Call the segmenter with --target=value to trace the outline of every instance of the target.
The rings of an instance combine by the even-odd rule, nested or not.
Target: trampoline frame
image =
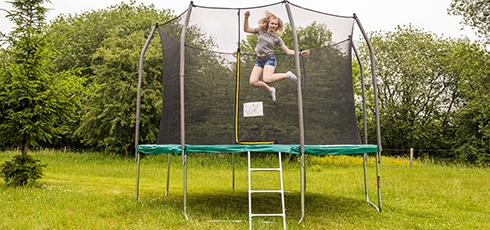
[[[291,25],[294,45],[296,74],[298,78],[297,88],[298,100],[298,113],[300,137],[299,145],[280,145],[276,144],[264,145],[243,145],[239,144],[235,145],[186,145],[185,138],[184,79],[185,47],[185,39],[186,31],[194,4],[191,2],[188,7],[186,20],[182,29],[180,45],[180,119],[181,143],[169,145],[139,145],[141,96],[144,56],[158,26],[158,24],[154,25],[147,39],[140,56],[138,75],[138,85],[136,109],[135,139],[136,177],[136,201],[138,201],[139,193],[139,183],[141,154],[169,154],[180,154],[182,158],[183,170],[183,188],[184,192],[183,199],[183,210],[185,218],[189,219],[187,212],[187,154],[193,152],[227,152],[231,153],[244,152],[285,152],[300,155],[301,217],[299,223],[304,219],[305,215],[306,166],[305,159],[305,154],[321,155],[344,154],[364,154],[363,160],[366,201],[379,212],[382,211],[380,174],[381,144],[381,140],[380,123],[378,109],[379,105],[373,49],[371,44],[358,18],[354,13],[353,17],[361,32],[369,49],[374,99],[374,110],[376,126],[377,145],[371,145],[366,144],[360,145],[321,145],[315,146],[309,145],[305,145],[303,105],[300,64],[297,35],[293,17],[291,13],[290,4],[287,0],[279,3],[285,4],[289,20]],[[376,162],[377,190],[378,201],[377,205],[369,200],[367,180],[367,163],[368,153],[375,153]],[[362,90],[364,128],[364,143],[367,143],[366,110],[363,69],[355,45],[351,44],[360,67]],[[170,164],[168,159],[166,195],[168,195]],[[233,162],[233,189],[234,187],[234,159]],[[356,147],[355,152],[350,148]]]

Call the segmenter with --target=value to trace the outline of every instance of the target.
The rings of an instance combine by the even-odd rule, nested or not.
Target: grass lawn
[[[96,153],[79,153],[55,151],[41,151],[29,153],[46,165],[44,178],[35,185],[23,188],[9,188],[0,180],[0,229],[248,229],[247,160],[244,154],[236,157],[235,190],[232,189],[231,154],[193,154],[188,157],[188,208],[189,220],[185,219],[183,213],[183,189],[181,156],[171,156],[170,194],[165,197],[166,171],[167,157],[162,155],[148,156],[142,158],[139,201],[135,203],[135,187],[136,167],[135,160]],[[324,158],[308,157],[307,171],[306,216],[302,223],[297,223],[300,217],[300,184],[299,163],[295,161],[284,161],[284,185],[286,192],[287,229],[490,229],[490,168],[439,165],[428,162],[418,162],[410,168],[406,159],[383,158],[381,168],[382,212],[378,212],[365,202],[362,164],[360,157],[338,156]],[[253,209],[258,212],[277,212],[280,208],[278,196],[269,194],[258,194],[253,197]],[[254,174],[254,188],[273,188],[278,185],[277,174]],[[254,229],[282,229],[281,218],[258,218],[254,219]],[[369,164],[370,200],[377,204],[374,164]],[[271,156],[253,159],[260,164],[273,165],[276,161]],[[0,152],[0,163],[11,159],[17,152]]]

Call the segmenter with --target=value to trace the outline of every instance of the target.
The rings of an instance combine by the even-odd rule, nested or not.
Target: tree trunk
[[[23,155],[27,155],[28,151],[28,143],[26,142],[25,141],[22,145],[22,150],[21,154]]]

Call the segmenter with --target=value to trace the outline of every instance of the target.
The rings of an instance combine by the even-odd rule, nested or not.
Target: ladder
[[[248,151],[248,187],[249,209],[249,229],[252,230],[252,217],[282,217],[283,226],[284,230],[286,230],[286,219],[285,206],[284,191],[283,180],[282,165],[281,152],[278,152],[278,156],[279,166],[276,168],[253,168],[251,162],[251,153],[252,152]],[[281,207],[282,213],[252,213],[252,193],[280,193],[281,197]],[[280,176],[280,190],[269,189],[261,190],[256,190],[252,189],[252,171],[266,171],[279,172]]]

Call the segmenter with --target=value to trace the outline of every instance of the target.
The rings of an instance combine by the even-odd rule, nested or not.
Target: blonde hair
[[[265,17],[259,20],[259,29],[262,31],[268,31],[269,23],[271,20],[272,19],[276,19],[278,22],[278,26],[275,32],[280,36],[282,36],[284,28],[284,24],[281,19],[269,11],[266,11],[265,13]]]

